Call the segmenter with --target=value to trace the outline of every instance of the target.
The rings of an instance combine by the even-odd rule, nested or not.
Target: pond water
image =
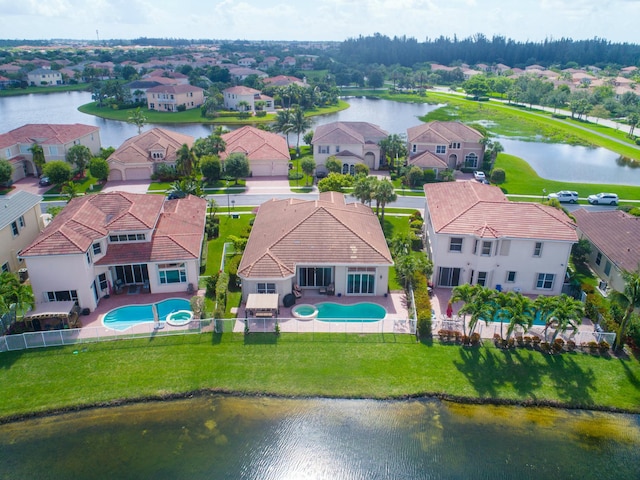
[[[513,154],[527,161],[541,177],[559,181],[640,185],[640,169],[625,164],[618,155],[606,149],[525,141],[514,138],[500,138],[506,153]],[[87,92],[53,93],[52,94],[0,97],[0,134],[28,123],[83,123],[100,127],[100,134],[103,146],[119,147],[125,139],[137,135],[137,127],[128,123],[104,119],[81,113],[77,110],[78,106],[91,102],[91,94]],[[406,135],[407,128],[420,124],[419,118],[436,109],[438,105],[399,102],[361,97],[347,97],[346,101],[350,104],[350,108],[333,114],[313,118],[313,127],[336,121],[367,121],[375,124],[392,134]],[[145,129],[157,126],[167,128],[199,138],[209,135],[216,126],[211,125],[193,124],[163,125],[148,124]],[[290,143],[295,144],[295,137],[289,136]],[[238,126],[225,126],[232,129]]]
[[[0,425],[0,446],[3,458],[0,464],[0,478],[187,479],[192,480],[218,478],[267,480],[294,479],[467,479],[480,478],[503,479],[640,479],[640,428],[638,416],[544,409],[460,405],[431,400],[390,401],[311,399],[300,400],[244,397],[212,396],[179,401],[146,403],[115,408],[89,410],[71,414]]]

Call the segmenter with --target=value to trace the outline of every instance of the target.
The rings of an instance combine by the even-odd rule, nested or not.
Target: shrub
[[[554,353],[559,353],[563,351],[564,346],[565,342],[562,338],[556,338],[553,343],[552,345],[552,349]]]
[[[530,336],[524,336],[523,340],[526,347],[530,347],[532,343],[532,337]]]
[[[221,310],[222,312],[221,317],[215,316],[218,318],[222,318],[224,315],[226,309],[227,293],[228,292],[229,276],[226,272],[221,272],[218,276],[215,289],[216,289],[216,293],[215,298],[217,304],[216,311],[217,312]]]
[[[549,353],[551,350],[551,344],[550,346],[549,342],[543,341],[541,341],[539,345],[540,351],[544,353]]]
[[[217,273],[212,275],[206,279],[206,291],[205,295],[209,298],[215,298],[216,290],[216,286],[218,278],[218,274]]]
[[[255,116],[258,117],[265,117],[267,113],[263,110],[258,110],[260,111],[256,111]]]
[[[601,354],[605,354],[609,351],[610,347],[609,343],[604,340],[601,340],[598,345],[598,348]]]
[[[500,168],[494,168],[492,172],[491,173],[490,179],[491,183],[500,184],[504,183],[506,179],[506,175],[504,170]]]
[[[475,333],[472,333],[469,339],[471,345],[474,346],[478,345],[480,342],[480,340],[481,338],[479,333],[473,332]]]
[[[354,171],[356,175],[358,175],[362,174],[368,177],[369,173],[369,168],[366,164],[358,163],[354,165]]]
[[[186,111],[186,105],[184,104],[180,104],[182,105],[178,105],[176,109],[177,109],[178,112],[182,112]]]
[[[430,169],[428,169],[423,172],[423,177],[422,179],[424,183],[432,183],[436,181],[437,176],[434,170]]]
[[[576,347],[576,345],[575,341],[571,340],[568,340],[566,343],[566,347],[569,352],[571,352],[575,351]]]
[[[417,327],[418,332],[417,333],[419,338],[430,338],[432,335],[432,326],[431,315],[423,312],[418,314]]]

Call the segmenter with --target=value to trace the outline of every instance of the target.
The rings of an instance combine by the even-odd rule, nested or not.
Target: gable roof
[[[0,197],[0,231],[8,225],[15,221],[15,220],[41,202],[42,197],[26,191],[18,191],[7,196]]]
[[[272,200],[261,205],[256,218],[238,270],[239,275],[244,278],[286,278],[295,274],[296,266],[300,264],[319,265],[392,265],[393,261],[378,220],[371,208],[360,203],[345,204],[345,195],[334,192],[323,192],[316,201],[307,201],[295,199]]]
[[[244,153],[250,161],[254,160],[279,160],[288,162],[290,158],[289,150],[287,144],[286,139],[277,134],[269,132],[250,126],[245,126],[236,130],[223,134],[222,137],[226,144],[225,151],[220,153],[221,160],[226,159],[229,154],[236,152]]]
[[[0,147],[10,146],[17,143],[28,144],[38,143],[41,144],[53,144],[64,145],[89,134],[99,131],[100,127],[76,123],[74,124],[27,124],[6,133],[0,136]]]
[[[244,86],[235,86],[223,90],[224,95],[225,94],[248,95],[257,95],[261,93],[259,90]]]
[[[315,145],[318,144],[358,144],[373,143],[377,144],[381,139],[386,138],[389,134],[378,126],[367,122],[334,122],[318,126],[315,131],[311,143]]]
[[[170,163],[176,161],[176,153],[184,143],[191,148],[194,142],[194,138],[188,135],[160,128],[154,128],[150,130],[128,139],[116,150],[107,159],[108,163],[134,164],[148,162],[153,162],[150,153],[152,151],[164,151],[164,156],[163,161]]]
[[[179,84],[177,85],[160,85],[148,89],[146,93],[170,93],[177,94],[193,92],[204,92],[203,88],[187,84]],[[152,78],[156,82],[158,77]]]
[[[446,143],[457,142],[478,142],[484,137],[481,133],[474,129],[460,122],[452,122],[434,121],[415,126],[407,129],[407,140],[411,143],[435,143],[442,141]]]
[[[437,156],[433,152],[425,151],[420,153],[410,156],[407,163],[410,166],[417,166],[421,168],[435,168],[444,169],[448,168],[448,164],[443,160]]]
[[[640,264],[640,251],[638,244],[640,237],[640,218],[618,210],[591,212],[581,208],[573,213],[576,219],[578,228],[601,252],[621,269],[634,272]]]
[[[424,188],[429,216],[435,232],[441,234],[472,235],[483,238],[519,238],[564,241],[576,242],[577,238],[574,225],[563,212],[552,207],[535,203],[517,202],[510,202],[498,187],[487,185],[472,181],[426,184]]]

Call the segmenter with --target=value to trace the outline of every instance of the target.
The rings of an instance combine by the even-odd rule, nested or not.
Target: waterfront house
[[[258,90],[249,87],[241,86],[235,86],[223,90],[224,108],[230,110],[239,111],[254,112],[260,110],[267,112],[275,112],[275,107],[273,98],[263,94]]]
[[[484,147],[481,142],[483,135],[476,130],[460,122],[452,122],[434,121],[411,127],[407,131],[407,147],[409,154],[408,163],[429,168],[439,168],[431,157],[434,156],[440,158],[449,169],[458,169],[462,167],[471,168],[480,168],[483,160],[484,152]],[[431,155],[424,156],[423,154],[428,151]]]
[[[62,74],[58,71],[47,68],[38,68],[27,73],[27,78],[28,84],[32,86],[42,86],[61,85],[63,82],[62,78]]]
[[[186,110],[197,108],[203,104],[204,100],[204,89],[196,86],[188,85],[160,85],[146,90],[146,97],[149,110],[154,110],[162,112],[177,112],[182,106]]]

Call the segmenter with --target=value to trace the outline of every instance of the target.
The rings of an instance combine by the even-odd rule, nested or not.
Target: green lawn
[[[204,275],[209,276],[219,271],[220,267],[224,243],[228,241],[229,236],[233,235],[239,237],[245,234],[249,231],[249,221],[256,216],[245,214],[235,218],[225,215],[220,215],[220,236],[208,242],[207,266]]]
[[[81,195],[87,193],[97,193],[103,188],[104,184],[98,183],[98,180],[87,173],[83,178],[73,180],[73,182],[77,188],[77,193]],[[67,200],[70,198],[66,195],[61,193],[62,188],[59,186],[53,186],[44,193],[46,201],[61,200]]]
[[[524,349],[506,352],[488,346],[472,349],[446,345],[417,343],[411,335],[282,334],[279,338],[269,334],[252,334],[247,337],[232,333],[219,335],[206,334],[177,337],[162,337],[3,353],[0,380],[3,386],[3,400],[0,404],[0,418],[22,413],[47,411],[78,405],[102,404],[119,399],[157,397],[205,389],[246,394],[272,394],[288,396],[318,396],[360,398],[403,398],[434,393],[470,398],[557,402],[571,406],[594,407],[605,406],[640,412],[640,365],[636,359],[601,358],[579,353],[554,356]],[[167,368],[167,359],[181,368]]]
[[[74,85],[49,86],[45,87],[34,87],[0,89],[0,96],[12,96],[32,94],[52,93],[56,93],[70,91],[83,91],[90,90],[91,86],[90,84],[78,84]]]

